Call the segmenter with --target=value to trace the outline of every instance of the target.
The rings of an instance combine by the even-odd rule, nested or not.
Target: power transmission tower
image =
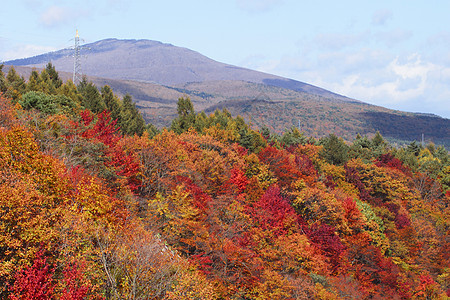
[[[81,50],[84,49],[89,49],[84,47],[80,46],[80,41],[85,41],[81,39],[80,40],[79,34],[77,29],[76,31],[76,35],[74,39],[74,43],[75,43],[73,48],[74,52],[73,54],[74,60],[73,81],[75,85],[82,80],[81,61]]]

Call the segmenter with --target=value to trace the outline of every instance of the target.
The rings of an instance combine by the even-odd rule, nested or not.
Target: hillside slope
[[[83,53],[82,66],[83,73],[93,76],[108,78],[158,83],[164,85],[175,85],[184,83],[223,80],[240,80],[258,83],[262,83],[334,98],[344,99],[348,98],[314,86],[301,82],[265,73],[217,62],[192,50],[155,41],[147,40],[128,40],[106,39],[85,45]],[[73,64],[72,49],[62,50],[33,57],[5,62],[5,65],[24,66],[43,68],[50,60],[58,71],[73,72]]]
[[[197,111],[213,112],[217,108],[228,108],[234,116],[241,115],[255,127],[266,126],[279,133],[300,123],[301,129],[308,135],[319,137],[334,133],[339,135],[350,141],[359,134],[372,136],[378,131],[391,141],[408,143],[414,140],[420,141],[423,133],[426,142],[433,142],[450,148],[450,120],[432,115],[417,114],[391,110],[357,101],[305,83],[269,74],[220,63],[191,50],[159,42],[146,40],[126,40],[108,39],[85,45],[90,49],[82,59],[83,71],[98,87],[110,85],[120,97],[130,93],[146,120],[160,128],[170,125],[171,120],[176,116],[176,103],[178,98],[186,96],[190,97]],[[28,78],[32,68],[42,69],[50,60],[64,79],[70,79],[73,68],[73,58],[70,50],[66,49],[29,58],[6,62],[17,67],[19,73]]]
[[[87,78],[100,88],[107,84],[121,97],[130,94],[143,115],[146,122],[151,123],[160,128],[170,126],[171,120],[177,116],[177,99],[181,97],[189,97],[192,101],[197,112],[204,111],[208,114],[212,113],[217,109],[227,108],[233,116],[241,115],[256,128],[267,127],[274,132],[282,133],[287,129],[300,124],[300,128],[306,135],[318,138],[333,133],[343,137],[346,141],[352,141],[357,134],[373,136],[378,130],[388,141],[403,144],[413,141],[420,141],[423,133],[426,144],[430,142],[450,148],[450,120],[436,116],[397,111],[357,101],[348,101],[316,95],[258,83],[228,80],[198,82],[167,86],[154,83],[104,78],[92,76]],[[26,67],[14,67],[25,79],[30,76],[32,68]],[[58,72],[63,80],[71,79],[72,74],[67,72]],[[4,72],[8,71],[10,67],[5,67]]]

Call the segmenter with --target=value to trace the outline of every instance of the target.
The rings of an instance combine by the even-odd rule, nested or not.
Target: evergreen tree
[[[323,149],[321,152],[322,157],[330,164],[338,165],[342,165],[346,163],[348,159],[348,155],[349,147],[345,143],[342,138],[338,138],[335,134],[330,134],[329,136],[325,137],[320,140],[320,144],[323,145]]]
[[[138,110],[135,104],[132,100],[132,97],[128,94],[123,97],[122,103],[122,111],[120,119],[121,121],[120,126],[123,133],[129,135],[137,134],[138,136],[142,135],[145,129],[145,122],[142,116]]]
[[[121,124],[121,119],[122,109],[119,100],[113,93],[112,89],[107,85],[105,85],[101,90],[101,95],[106,107],[111,113],[111,115],[112,119],[117,120],[117,124]]]
[[[36,91],[34,92],[40,91],[40,79],[39,74],[36,70],[32,70],[31,74],[30,74],[27,86],[27,91]]]
[[[153,138],[156,135],[160,133],[160,131],[156,126],[151,123],[149,123],[148,125],[147,123],[145,130],[148,134],[149,138]]]
[[[416,141],[412,141],[407,147],[407,151],[417,157],[419,154],[421,150],[421,146],[418,145]]]
[[[211,119],[211,123],[213,123],[208,125],[210,125],[215,124],[213,125],[218,125],[222,128],[224,129],[227,128],[229,122],[232,121],[232,117],[230,112],[225,108],[221,111],[217,109]]]
[[[5,93],[7,90],[6,79],[4,75],[3,70],[4,65],[2,63],[0,66],[0,93]]]
[[[71,113],[75,105],[73,101],[69,98],[63,95],[51,95],[40,92],[30,91],[23,95],[23,96],[19,103],[24,109],[31,109],[33,108],[38,110],[45,114],[55,114],[61,112],[67,113]]]
[[[417,158],[415,154],[411,152],[408,148],[409,146],[408,147],[399,149],[396,149],[394,152],[395,157],[402,161],[404,165],[405,165],[414,171],[417,171],[418,167],[419,167]]]
[[[90,110],[95,113],[99,113],[106,109],[106,107],[100,94],[96,86],[92,82],[88,82],[86,77],[84,76],[82,80],[78,85],[78,90],[82,96],[82,105],[86,108]]]
[[[444,166],[446,166],[450,165],[450,157],[449,153],[445,148],[444,146],[438,146],[434,152],[434,156],[439,159]]]
[[[11,98],[16,103],[19,99],[20,101],[21,96],[26,90],[26,85],[25,81],[23,77],[19,76],[15,70],[14,67],[11,67],[6,77],[6,84],[7,88],[5,93],[7,97]]]
[[[366,136],[362,137],[358,134],[349,149],[349,158],[360,158],[366,163],[370,162],[373,156],[372,145],[372,141]]]
[[[373,138],[372,137],[371,144],[372,152],[373,156],[378,157],[387,151],[388,144],[384,139],[378,130]]]
[[[354,143],[353,141],[353,145],[358,147],[368,149],[372,148],[372,141],[366,136],[362,137],[358,134],[356,137]]]
[[[375,148],[382,146],[384,147],[386,144],[385,140],[384,139],[380,133],[381,132],[377,131],[371,142],[372,142],[372,146]]]
[[[47,94],[56,94],[56,89],[51,80],[50,76],[47,71],[46,69],[43,69],[40,74],[39,79],[39,90]]]
[[[62,85],[59,89],[59,94],[63,95],[73,100],[74,106],[78,107],[82,106],[83,98],[82,96],[77,89],[77,88],[71,80],[68,80],[67,82]]]
[[[261,135],[267,140],[269,140],[271,137],[271,133],[268,127],[264,125],[263,125],[261,129],[260,130]]]
[[[247,127],[243,127],[239,129],[239,145],[240,145],[252,152],[259,152],[259,150],[266,146],[266,142],[259,132],[257,132]]]
[[[195,122],[195,130],[200,133],[204,130],[203,129],[207,127],[208,125],[208,117],[204,111],[203,111],[196,115]]]
[[[50,61],[46,66],[45,71],[47,72],[49,80],[55,90],[59,88],[62,84],[63,83],[59,76],[58,72],[55,69],[55,68]]]
[[[289,146],[301,144],[305,144],[305,138],[298,128],[294,126],[293,125],[290,129],[285,131],[281,138],[281,142],[286,146],[288,147]]]
[[[178,117],[173,120],[170,128],[177,133],[181,133],[188,130],[190,128],[195,126],[195,122],[196,118],[194,107],[189,97],[182,97],[178,99],[177,105],[177,109]]]

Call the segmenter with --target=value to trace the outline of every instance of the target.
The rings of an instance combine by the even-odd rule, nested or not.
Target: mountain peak
[[[225,106],[232,114],[250,118],[256,126],[267,125],[280,132],[299,123],[306,125],[301,128],[313,136],[333,132],[350,140],[356,133],[369,134],[378,130],[385,136],[397,139],[411,140],[423,133],[438,143],[448,144],[449,130],[448,119],[440,119],[435,117],[397,112],[360,102],[302,82],[215,61],[193,50],[151,40],[121,39],[110,38],[83,45],[90,50],[83,50],[81,60],[82,72],[90,77],[98,86],[109,85],[121,95],[131,94],[147,121],[160,126],[167,126],[167,122],[176,112],[176,98],[189,96],[200,110],[211,111]],[[68,79],[73,70],[73,50],[65,49],[30,58],[7,62],[6,65],[25,66],[33,68],[44,68],[50,60],[59,72],[66,72]]]
[[[109,38],[83,45],[90,50],[83,50],[82,67],[83,73],[87,75],[113,79],[133,80],[143,82],[151,82],[169,86],[186,84],[192,82],[199,82],[223,80],[235,80],[266,84],[322,96],[344,100],[349,100],[348,98],[302,82],[215,61],[193,50],[157,41],[142,39],[123,39]],[[43,68],[50,60],[58,71],[73,72],[73,66],[72,50],[64,49],[54,52],[48,53],[30,58],[15,60],[4,63],[8,65],[23,66]]]
[[[108,47],[130,47],[145,48],[159,46],[174,46],[172,45],[163,43],[159,41],[150,40],[146,39],[125,39],[109,38],[90,43],[84,46],[96,48],[94,49],[103,48],[108,49]]]

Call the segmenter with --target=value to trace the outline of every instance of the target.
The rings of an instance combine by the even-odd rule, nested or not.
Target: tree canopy
[[[27,82],[13,71],[0,74],[0,298],[5,299],[445,299],[450,296],[450,239],[450,157],[446,148],[414,143],[402,148],[392,147],[379,133],[372,137],[358,136],[351,144],[333,134],[316,141],[293,127],[278,135],[265,128],[258,130],[238,116],[234,117],[225,109],[210,114],[196,113],[189,98],[179,98],[177,116],[170,127],[159,130],[146,124],[129,94],[119,99],[107,85],[99,89],[85,78],[77,87],[70,81],[63,83],[52,66],[48,65],[41,73],[32,72]]]

